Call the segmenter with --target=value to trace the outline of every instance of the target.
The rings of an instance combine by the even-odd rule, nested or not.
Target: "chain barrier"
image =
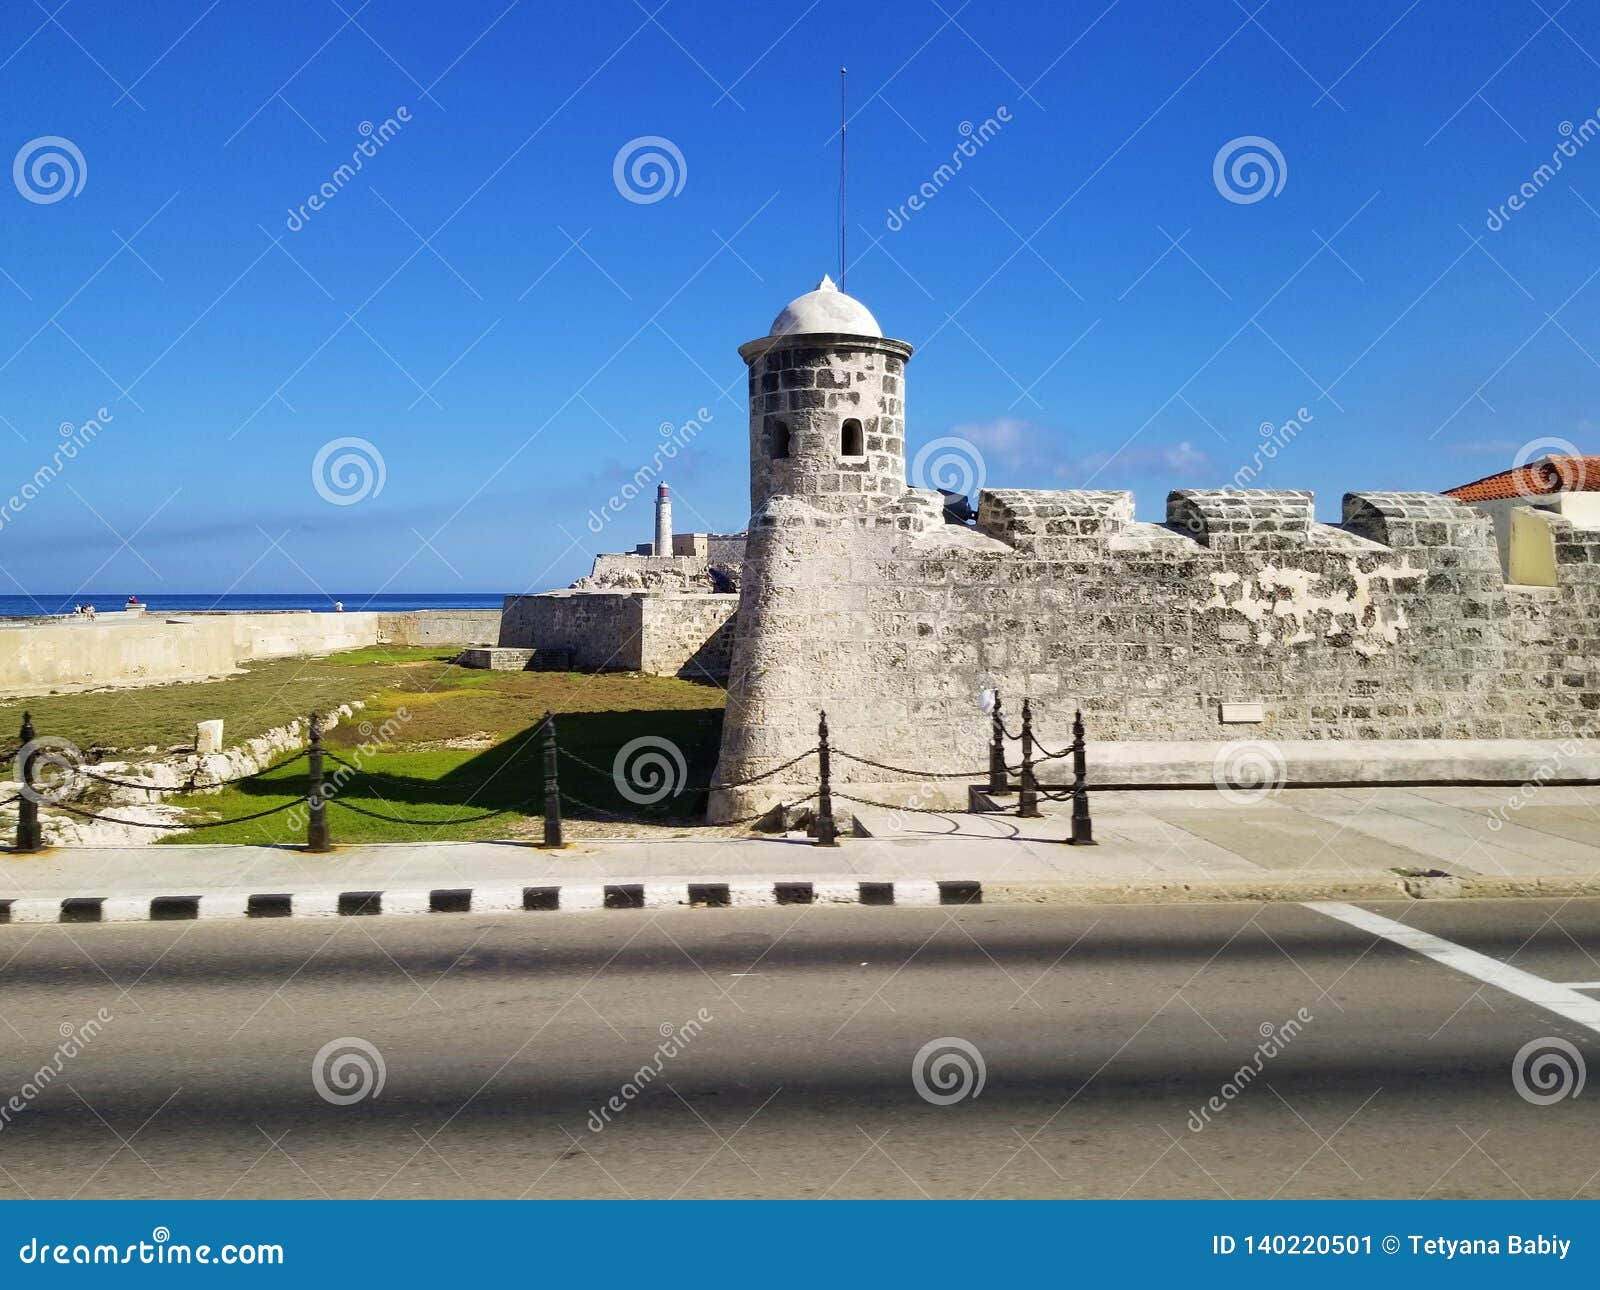
[[[419,827],[438,827],[478,822],[482,820],[509,813],[513,808],[501,808],[476,815],[444,820],[419,820],[405,819],[370,810],[345,801],[337,797],[329,796],[325,800],[330,804],[367,817],[396,824]]]
[[[988,767],[979,770],[943,772],[914,770],[882,763],[837,749],[832,749],[833,755],[874,768],[918,778],[932,778],[965,779],[980,778],[988,774]]]
[[[405,788],[415,788],[419,781],[367,769],[346,760],[334,753],[324,750],[322,755],[329,760],[367,778]],[[469,804],[470,797],[467,802],[459,803],[463,805]]]
[[[412,784],[413,782],[402,778],[371,770],[343,758],[337,754],[325,749],[322,754],[325,758],[354,772],[368,777],[398,784]]]
[[[164,786],[100,775],[84,767],[77,767],[74,773],[101,784],[146,792],[174,793],[216,789],[242,783],[265,776],[307,757],[309,750],[302,750],[279,762],[248,774],[228,779],[220,779],[202,783],[197,779],[197,771],[191,773],[184,785]]]
[[[888,803],[853,795],[834,789],[831,794],[835,798],[896,812],[901,812],[947,816],[966,813],[958,808],[934,808]]]
[[[1071,749],[1061,752],[1052,752],[1045,748],[1029,730],[1029,736],[1033,741],[1035,751],[1044,755],[1038,760],[1051,760],[1064,758],[1072,755]],[[1023,735],[1019,733],[1012,733],[1002,720],[994,723],[1007,739],[1014,741],[1022,741]],[[1008,769],[1015,770],[1020,768],[1014,767],[1008,767]]]
[[[690,793],[721,791],[742,787],[764,781],[790,768],[809,757],[817,754],[818,749],[814,747],[807,749],[797,756],[764,772],[741,780],[703,785],[686,785],[678,789],[674,796]],[[616,778],[615,770],[599,766],[565,748],[558,748],[559,754],[596,774],[612,779]]]
[[[562,801],[613,820],[628,823],[648,823],[652,822],[639,816],[619,813],[586,801],[563,788],[560,793]],[[718,823],[717,827],[731,827],[756,821],[768,816],[781,807],[791,809],[804,805],[816,798],[817,794],[813,793],[806,797],[790,802],[775,804],[757,812]]]
[[[575,805],[584,810],[589,811],[614,820],[632,822],[640,822],[638,816],[628,816],[588,802],[578,797],[565,788],[561,788],[559,793],[561,801],[565,804]]]
[[[774,810],[785,809],[794,809],[805,805],[817,799],[818,794],[812,793],[805,797],[792,802],[780,803],[761,811],[722,822],[723,827],[732,826],[753,822],[771,815]]]
[[[893,812],[947,816],[961,812],[943,808],[896,804],[831,789],[831,758],[835,754],[849,762],[915,780],[987,780],[991,792],[1009,793],[1008,776],[1021,772],[1018,815],[1036,816],[1038,800],[1072,803],[1072,845],[1093,845],[1086,787],[1085,741],[1081,711],[1074,716],[1072,745],[1059,753],[1040,746],[1032,735],[1031,704],[1024,700],[1022,733],[1014,735],[1004,723],[995,693],[990,767],[981,770],[927,771],[899,766],[830,747],[826,713],[819,714],[818,743],[782,763],[741,779],[678,787],[674,796],[734,790],[768,781],[812,757],[818,758],[818,788],[806,797],[721,822],[724,827],[740,826],[816,801],[815,832],[817,846],[837,846],[838,826],[833,814],[832,798]],[[368,769],[322,747],[320,719],[312,714],[309,747],[277,763],[247,775],[201,784],[193,773],[184,789],[102,775],[80,767],[76,772],[97,783],[148,793],[215,789],[262,778],[308,757],[307,792],[275,807],[240,816],[194,823],[149,822],[124,819],[53,801],[48,804],[80,818],[127,827],[184,832],[218,828],[267,818],[303,806],[307,809],[307,850],[320,853],[330,849],[326,817],[328,803],[364,817],[408,827],[437,828],[472,824],[518,811],[530,813],[533,805],[498,808],[440,820],[409,819],[354,804],[323,790],[323,758],[370,779],[414,787],[415,781]],[[647,813],[624,814],[582,799],[559,785],[558,765],[561,757],[604,779],[616,781],[616,772],[558,745],[554,713],[546,713],[537,733],[543,739],[544,847],[563,847],[560,816],[562,800],[602,818],[631,823],[654,823]],[[42,849],[37,800],[28,790],[32,783],[31,766],[24,766],[24,792],[6,799],[0,806],[21,803],[17,824],[17,851],[30,852]],[[1044,789],[1034,776],[1035,760],[1057,760],[1073,757],[1073,785]],[[1004,760],[1004,739],[1022,741],[1023,761],[1015,767]],[[31,719],[24,713],[23,749],[35,739]]]
[[[253,821],[284,812],[302,804],[298,798],[284,804],[251,814],[219,820],[193,823],[149,822],[122,819],[84,810],[62,803],[50,803],[56,808],[81,818],[128,827],[177,831],[194,831]]]

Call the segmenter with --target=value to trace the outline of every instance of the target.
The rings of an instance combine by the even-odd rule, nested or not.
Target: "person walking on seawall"
[[[140,603],[136,595],[130,594],[127,599],[126,604],[129,606],[138,606]]]
[[[334,612],[339,613],[345,612],[342,600],[336,600],[334,603]]]

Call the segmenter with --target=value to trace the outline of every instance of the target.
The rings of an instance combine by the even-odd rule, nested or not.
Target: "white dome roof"
[[[881,328],[869,310],[859,301],[839,291],[831,278],[825,275],[815,289],[796,298],[785,307],[773,322],[769,336],[818,333],[833,333],[882,337]]]

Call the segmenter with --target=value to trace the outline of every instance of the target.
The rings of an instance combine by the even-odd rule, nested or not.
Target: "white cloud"
[[[955,426],[949,433],[954,437],[963,438],[974,444],[989,462],[1016,468],[1023,468],[1040,460],[1037,449],[1042,430],[1022,418],[1001,417],[990,421],[971,423]]]
[[[988,487],[1023,487],[1054,484],[1062,487],[1083,486],[1094,476],[1094,484],[1102,484],[1102,477],[1156,476],[1182,482],[1201,477],[1213,468],[1207,453],[1186,439],[1174,444],[1145,444],[1137,440],[1118,451],[1062,456],[1055,451],[1058,435],[1034,423],[1020,418],[1000,417],[991,420],[957,425],[948,433],[973,443],[985,459]]]

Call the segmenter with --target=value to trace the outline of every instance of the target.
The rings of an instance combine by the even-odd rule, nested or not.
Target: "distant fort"
[[[728,676],[746,540],[744,534],[672,533],[670,488],[663,482],[656,491],[655,542],[636,546],[633,552],[597,555],[590,574],[565,591],[507,596],[495,651],[472,651],[468,662],[490,667],[637,671],[719,681]]]

